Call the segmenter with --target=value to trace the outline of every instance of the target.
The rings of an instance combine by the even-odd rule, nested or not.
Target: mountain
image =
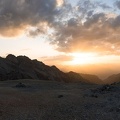
[[[110,83],[108,84],[116,83],[120,82],[120,73],[118,74],[114,74],[110,76],[103,81],[106,83]]]
[[[88,83],[103,84],[103,82],[99,77],[95,75],[87,74],[80,73],[80,74],[83,78],[87,80]]]
[[[65,73],[61,71],[55,66],[48,66],[46,65],[42,62],[36,60],[32,60],[29,58],[25,56],[17,56],[17,57],[11,54],[10,54],[5,58],[0,57],[0,81],[8,80],[25,79],[33,79],[48,80],[64,82],[83,82],[87,81],[83,78],[77,73],[73,72]]]

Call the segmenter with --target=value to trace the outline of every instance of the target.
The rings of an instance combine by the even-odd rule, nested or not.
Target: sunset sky
[[[120,73],[120,0],[0,0],[0,56],[4,57],[9,54],[20,55],[25,55],[33,59],[37,59],[44,62],[45,64],[52,65],[54,64],[63,70],[68,71],[73,70],[77,72],[84,73],[97,74],[99,77],[104,78],[110,74],[116,73]]]

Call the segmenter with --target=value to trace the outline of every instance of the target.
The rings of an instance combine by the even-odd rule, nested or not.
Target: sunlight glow
[[[96,58],[97,54],[95,53],[71,53],[72,57],[73,55],[73,60],[68,63],[72,65],[86,64],[91,64],[95,62],[96,62]]]
[[[94,60],[95,54],[93,53],[75,53],[71,54],[73,55],[73,61],[72,59],[71,64],[88,64],[93,62]]]
[[[57,2],[57,6],[59,7],[63,5],[64,1],[62,0],[56,0]]]
[[[93,52],[89,53],[90,52],[86,53],[71,53],[67,56],[72,56],[73,59],[70,61],[68,61],[64,62],[64,65],[73,65],[71,66],[76,65],[92,65],[95,64],[93,65],[97,64],[95,65],[104,64],[108,64],[119,63],[120,59],[120,56],[114,55],[104,55],[97,53]]]

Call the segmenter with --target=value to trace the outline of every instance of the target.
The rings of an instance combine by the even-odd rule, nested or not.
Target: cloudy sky
[[[32,59],[36,58],[37,59],[44,62],[49,65],[54,64],[65,70],[74,70],[78,72],[90,73],[94,73],[100,76],[105,76],[112,73],[119,73],[120,61],[120,0],[0,0],[0,56],[4,57],[10,53],[16,55],[24,55],[28,56]]]

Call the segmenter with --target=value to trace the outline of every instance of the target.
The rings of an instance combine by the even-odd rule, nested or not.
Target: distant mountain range
[[[120,82],[120,73],[118,74],[114,74],[110,76],[104,80],[106,84],[107,83],[112,84],[112,83],[116,83]]]
[[[17,57],[11,54],[10,54],[5,58],[0,57],[0,81],[8,80],[25,79],[31,79],[48,80],[52,81],[69,82],[78,82],[93,83],[97,84],[110,83],[119,82],[120,80],[120,74],[113,75],[104,80],[104,82],[95,75],[86,74],[71,72],[66,73],[60,70],[55,66],[49,66],[44,64],[44,63],[37,60],[32,60],[29,58],[25,56],[17,56]]]
[[[99,77],[95,75],[87,74],[80,73],[80,74],[83,78],[87,80],[88,83],[103,84],[103,82]]]

